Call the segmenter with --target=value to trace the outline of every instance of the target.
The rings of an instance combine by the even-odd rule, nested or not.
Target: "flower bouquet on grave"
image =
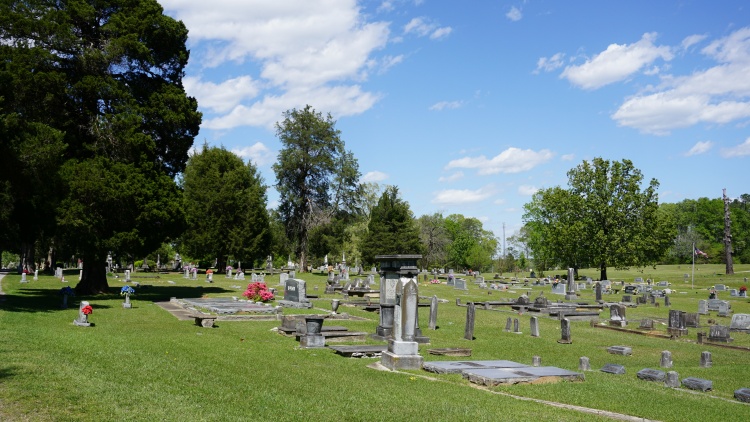
[[[747,295],[747,287],[743,285],[739,289],[739,296],[744,297],[748,296]]]
[[[78,326],[82,326],[87,327],[92,326],[92,324],[88,322],[88,315],[93,314],[93,309],[88,302],[82,301],[80,304],[78,318],[74,320],[74,324]]]
[[[430,280],[430,283],[433,284],[439,284],[441,283],[439,279],[435,278],[435,279]]]
[[[130,295],[136,294],[135,293],[135,289],[129,286],[123,286],[120,292],[120,296],[125,296],[125,301],[122,306],[127,309],[131,308],[132,306],[130,302]]]
[[[73,289],[69,286],[64,286],[66,287],[61,288],[59,292],[59,294],[63,297],[63,301],[61,307],[64,309],[68,308],[67,307],[67,301],[69,296],[75,296],[75,293]]]
[[[249,284],[245,292],[243,292],[243,296],[247,297],[249,301],[250,300],[256,302],[268,302],[274,299],[274,295],[268,288],[266,284],[261,282],[254,282]]]

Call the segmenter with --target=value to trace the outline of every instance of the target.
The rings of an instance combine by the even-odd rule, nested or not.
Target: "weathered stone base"
[[[421,355],[398,355],[390,351],[384,351],[381,356],[381,364],[385,367],[391,370],[406,370],[421,369],[424,359]]]
[[[608,322],[610,326],[621,327],[626,327],[627,325],[627,321],[623,320],[609,320]]]
[[[130,309],[132,308],[132,304],[130,303],[122,303],[122,307],[126,309]]]
[[[75,320],[73,321],[76,326],[87,327],[93,326],[92,325],[92,324],[88,322],[81,322],[77,320]]]
[[[298,302],[282,300],[276,301],[279,306],[290,308],[305,309],[309,309],[313,307],[313,306],[312,302]]]
[[[321,348],[325,347],[325,337],[319,333],[314,335],[305,335],[300,338],[300,347],[305,348]]]

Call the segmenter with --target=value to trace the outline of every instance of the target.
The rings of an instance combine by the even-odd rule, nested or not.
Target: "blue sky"
[[[191,56],[184,81],[188,94],[197,97],[204,119],[196,144],[222,145],[258,165],[268,186],[276,182],[271,166],[280,148],[273,126],[285,110],[311,105],[320,112],[333,114],[348,149],[358,158],[363,180],[398,186],[415,215],[460,213],[480,220],[498,236],[513,234],[522,224],[523,206],[537,189],[567,184],[567,170],[598,156],[611,160],[631,159],[647,180],[658,179],[660,202],[678,202],[687,198],[720,197],[724,187],[732,198],[750,192],[750,10],[745,1],[484,1],[413,0],[369,1],[339,0],[160,0],[167,14],[183,21],[189,30]],[[269,189],[270,206],[278,205],[278,194]]]

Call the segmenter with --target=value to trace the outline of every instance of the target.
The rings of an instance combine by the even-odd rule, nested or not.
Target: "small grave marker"
[[[625,374],[626,372],[625,368],[623,365],[613,364],[606,364],[599,370],[602,372],[614,374],[618,375]]]
[[[703,392],[707,391],[712,390],[712,381],[693,377],[689,377],[682,380],[682,385],[689,389],[703,391]]]

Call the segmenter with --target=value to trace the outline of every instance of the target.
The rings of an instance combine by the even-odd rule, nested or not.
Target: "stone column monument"
[[[390,370],[421,369],[424,358],[418,354],[418,344],[415,340],[415,333],[418,299],[418,290],[415,272],[414,277],[405,280],[401,279],[397,282],[396,291],[397,302],[394,308],[394,318],[392,331],[393,337],[388,340],[388,349],[382,353],[381,364]]]
[[[398,303],[397,294],[397,285],[399,281],[405,282],[411,280],[416,281],[418,270],[416,263],[422,256],[418,254],[402,254],[398,255],[379,255],[374,258],[380,262],[380,274],[381,278],[380,289],[380,296],[379,300],[380,304],[379,324],[376,329],[376,333],[370,336],[374,339],[379,340],[388,340],[393,338],[395,308]]]

